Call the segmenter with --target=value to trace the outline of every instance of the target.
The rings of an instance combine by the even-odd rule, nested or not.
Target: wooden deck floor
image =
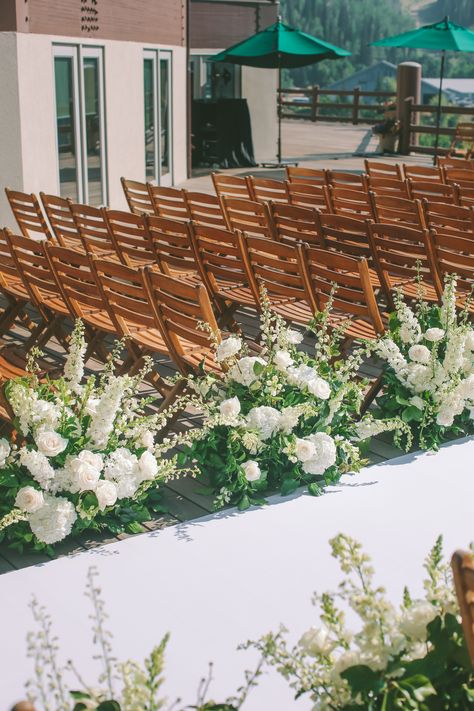
[[[144,524],[145,530],[154,530],[201,517],[213,511],[212,497],[205,495],[201,492],[202,485],[193,478],[185,477],[167,484],[162,490],[162,502],[167,512]],[[77,538],[69,538],[56,547],[56,557],[72,555],[76,552],[119,540],[128,537],[126,534],[115,536],[106,533],[102,534],[89,533]],[[50,560],[48,555],[36,553],[20,553],[0,544],[0,574],[37,564],[45,563]],[[390,435],[376,438],[372,441],[369,456],[371,463],[379,463],[401,454],[390,442]],[[258,322],[253,312],[243,310],[237,313],[237,318],[247,336],[252,337],[257,335]],[[44,350],[47,357],[59,362],[63,359],[64,352],[60,345],[53,339]],[[377,363],[367,362],[363,369],[364,376],[373,378],[380,372]],[[174,372],[172,364],[163,360],[156,364],[162,375],[167,376]],[[22,343],[26,337],[26,332],[17,329],[8,336],[7,340]],[[193,413],[185,413],[178,423],[178,427],[192,425]],[[93,360],[88,362],[88,368],[93,372],[101,368],[101,364]],[[309,351],[314,345],[314,340],[307,336],[303,344]]]

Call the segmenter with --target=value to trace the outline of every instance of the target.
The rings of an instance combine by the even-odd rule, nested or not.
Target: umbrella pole
[[[282,142],[281,133],[282,111],[282,76],[281,59],[279,56],[278,69],[278,131],[277,154],[277,163],[281,165],[282,157]]]
[[[436,124],[435,147],[434,156],[433,161],[436,166],[437,155],[438,151],[439,137],[440,125],[441,113],[442,91],[442,86],[444,74],[445,60],[446,53],[443,49],[441,58],[440,77],[440,84],[439,89],[437,110],[436,117]]]

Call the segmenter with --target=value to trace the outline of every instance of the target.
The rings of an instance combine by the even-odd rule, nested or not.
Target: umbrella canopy
[[[226,62],[235,64],[260,68],[275,68],[279,70],[278,133],[278,140],[277,161],[281,165],[281,72],[282,68],[295,68],[318,62],[327,59],[337,59],[343,57],[350,56],[352,53],[284,24],[279,16],[277,22],[245,40],[233,46],[208,59],[213,62]]]
[[[411,31],[376,41],[371,43],[372,46],[423,49],[433,51],[441,51],[440,84],[438,96],[435,147],[435,162],[438,149],[442,93],[442,86],[444,71],[446,51],[460,51],[474,52],[474,32],[464,27],[451,22],[447,16],[442,21],[420,27]]]
[[[231,63],[262,68],[297,68],[326,59],[335,59],[351,55],[349,51],[345,50],[286,25],[278,18],[277,22],[249,38],[231,47],[212,57],[209,61]]]

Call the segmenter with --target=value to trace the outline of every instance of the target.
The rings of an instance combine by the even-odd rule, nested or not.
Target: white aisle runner
[[[254,667],[255,653],[236,651],[237,644],[278,628],[281,621],[298,635],[315,620],[310,600],[313,591],[334,588],[341,579],[336,562],[330,557],[328,539],[341,531],[359,539],[374,560],[380,583],[385,585],[397,602],[406,583],[415,595],[421,591],[421,564],[439,532],[444,534],[446,553],[468,545],[474,538],[474,438],[447,445],[438,453],[403,457],[343,478],[342,483],[317,499],[302,494],[289,499],[273,497],[269,506],[240,513],[229,511],[154,533],[141,535],[107,547],[0,576],[0,707],[2,711],[24,695],[23,684],[33,671],[31,661],[26,658],[26,633],[35,628],[27,605],[33,593],[52,614],[64,661],[73,655],[77,667],[91,684],[95,678],[89,619],[90,607],[84,593],[87,569],[92,565],[98,567],[116,657],[142,659],[168,630],[172,633],[167,658],[165,690],[170,700],[178,696],[191,705],[196,702],[196,690],[210,660],[215,662],[215,681],[212,688],[215,701],[234,691],[242,683],[244,669]],[[277,674],[265,675],[244,708],[250,711],[281,711],[312,708],[308,698],[294,702],[291,692]]]

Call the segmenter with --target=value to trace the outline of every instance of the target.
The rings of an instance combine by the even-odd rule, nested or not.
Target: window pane
[[[161,135],[160,146],[161,168],[161,176],[170,172],[170,127],[169,123],[170,117],[170,107],[169,105],[170,95],[169,70],[170,64],[168,59],[160,59],[160,123]]]
[[[57,133],[59,169],[60,195],[64,197],[68,197],[75,201],[79,200],[78,190],[76,144],[76,129],[74,117],[74,95],[73,72],[73,57],[56,57],[54,61],[55,75]]]
[[[100,113],[99,76],[99,61],[97,57],[84,58],[83,64],[84,76],[84,97],[85,119],[86,151],[88,194],[88,204],[93,205],[101,205],[104,201],[102,178],[101,118]]]
[[[146,178],[149,180],[157,180],[156,152],[155,137],[156,133],[155,126],[155,93],[153,59],[144,59],[144,92],[145,142],[145,166]]]

